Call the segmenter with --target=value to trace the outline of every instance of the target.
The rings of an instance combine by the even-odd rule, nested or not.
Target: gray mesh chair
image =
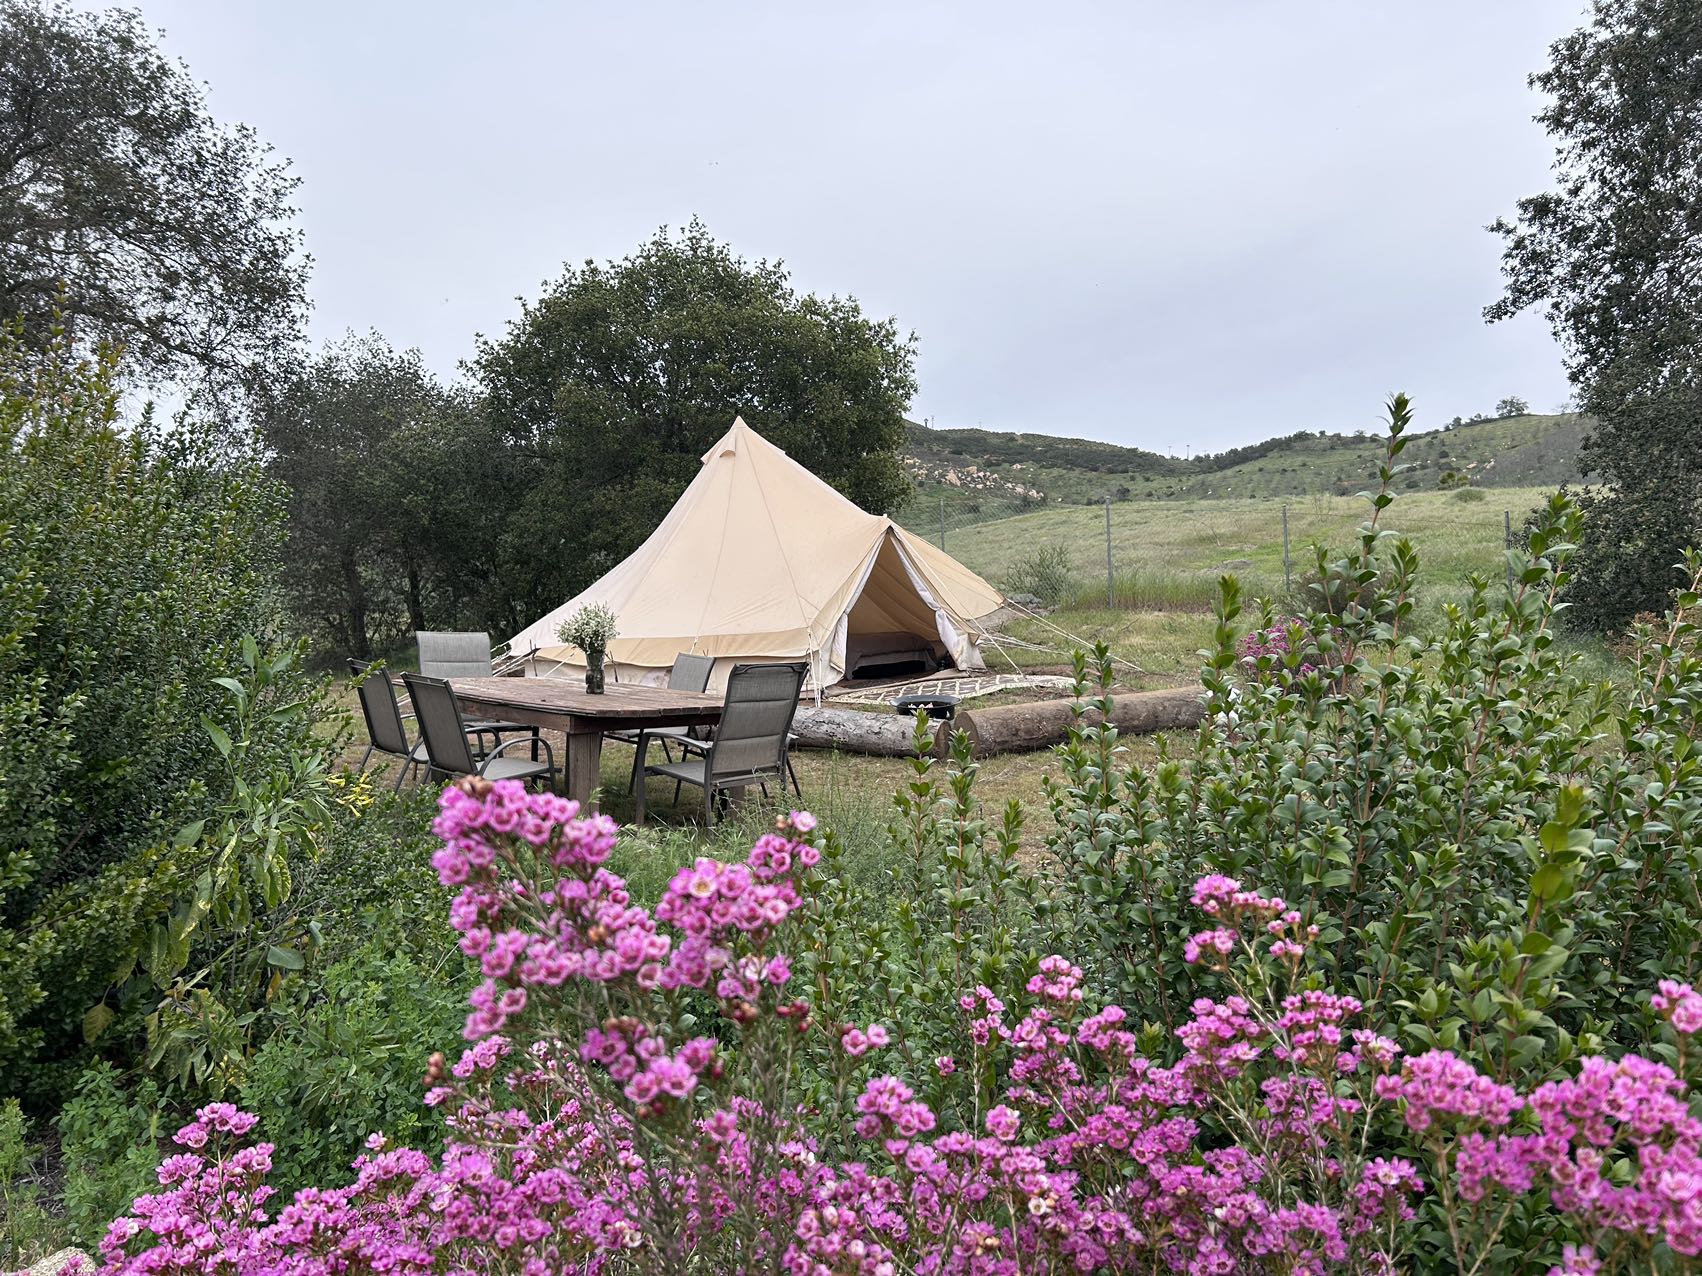
[[[370,662],[350,659],[348,663],[352,676],[357,679],[362,711],[369,737],[369,745],[358,767],[363,772],[375,751],[403,759],[392,792],[398,792],[410,772],[418,768],[422,771],[430,765],[423,741],[408,745],[406,720],[414,714],[404,714],[391,676]],[[475,756],[482,757],[491,745],[500,743],[500,737],[492,730],[468,722],[467,732],[472,741]]]
[[[494,672],[491,643],[488,632],[462,631],[416,631],[419,671],[422,676],[446,680],[457,678],[490,677]],[[469,730],[488,732],[499,737],[504,733],[536,730],[516,723],[490,718],[467,719]],[[537,753],[535,748],[530,755],[536,761]]]
[[[361,708],[369,738],[369,745],[358,767],[363,773],[375,751],[402,759],[392,792],[398,792],[406,776],[417,766],[426,766],[427,758],[423,743],[409,744],[403,715],[388,674],[381,670],[374,671],[372,663],[351,659],[348,663],[351,673],[357,680]]]
[[[685,745],[707,747],[696,733],[698,728],[679,726],[669,726],[604,733],[604,739],[633,745],[636,751],[628,791],[632,792],[638,781],[641,761],[651,740],[661,742],[666,760],[672,763],[674,759],[669,747],[671,741]],[[714,668],[714,657],[680,652],[676,657],[667,681],[668,689],[702,693],[706,690]]]
[[[713,821],[719,793],[756,784],[767,797],[767,781],[774,778],[784,791],[790,730],[808,667],[800,663],[738,665],[731,670],[723,712],[704,753],[675,762],[642,767],[640,781],[635,787],[635,820],[641,824],[644,814],[644,776],[657,775],[676,780],[675,801],[677,805],[681,786],[688,783],[703,788],[705,824]]]
[[[532,779],[542,777],[555,788],[557,769],[549,742],[536,735],[501,743],[479,758],[468,743],[469,726],[461,714],[459,704],[448,681],[404,672],[403,678],[415,710],[427,756],[428,778],[473,775],[489,779]],[[503,756],[510,748],[530,744],[535,756],[530,759],[516,759]],[[546,760],[537,761],[534,752],[541,746]]]

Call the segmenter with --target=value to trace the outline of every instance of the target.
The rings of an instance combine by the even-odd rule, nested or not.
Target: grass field
[[[1218,576],[1233,572],[1252,593],[1283,590],[1282,519],[1287,504],[1291,554],[1298,577],[1312,560],[1308,546],[1319,541],[1346,551],[1371,509],[1364,498],[1318,495],[1283,502],[1275,499],[1220,499],[1114,505],[1111,510],[1113,560],[1120,575],[1154,580],[1155,597],[1165,597],[1178,580],[1199,582],[1177,598],[1210,599]],[[1517,528],[1548,492],[1540,488],[1510,488],[1485,491],[1402,493],[1383,516],[1382,524],[1409,536],[1418,549],[1426,578],[1434,585],[1456,585],[1473,572],[1494,574],[1502,570],[1506,511]],[[947,534],[947,549],[955,557],[994,583],[1008,580],[1017,566],[1040,547],[1056,544],[1069,551],[1072,575],[1103,590],[1105,571],[1105,509],[1064,506],[985,523]]]
[[[1105,516],[1103,507],[1058,506],[949,532],[946,546],[953,555],[998,585],[1010,586],[1024,563],[1051,546],[1067,556],[1069,583],[1059,610],[1043,620],[1023,620],[1009,627],[1011,636],[1049,651],[1010,648],[991,662],[1009,659],[1021,667],[1053,667],[1064,661],[1069,638],[1105,641],[1156,685],[1189,679],[1198,667],[1197,651],[1211,638],[1210,610],[1222,575],[1235,574],[1247,597],[1285,595],[1281,513],[1287,504],[1292,581],[1298,587],[1316,562],[1312,546],[1320,541],[1339,555],[1352,547],[1370,508],[1364,498],[1317,495],[1286,501],[1274,499],[1218,499],[1113,504],[1111,541],[1116,578],[1114,608],[1105,606]],[[1384,515],[1383,524],[1409,537],[1419,552],[1421,570],[1420,617],[1433,616],[1444,602],[1464,597],[1473,573],[1497,581],[1504,571],[1505,528],[1509,512],[1514,529],[1549,492],[1535,487],[1445,492],[1402,493]]]

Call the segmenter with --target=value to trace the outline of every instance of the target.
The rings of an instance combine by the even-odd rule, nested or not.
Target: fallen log
[[[913,755],[914,719],[896,714],[801,706],[797,711],[792,728],[795,746],[835,750],[879,756],[905,757]]]
[[[973,757],[1043,749],[1062,743],[1076,719],[1069,699],[1038,702],[959,710],[953,723],[940,723],[935,734],[935,751],[943,757],[949,750],[950,737],[960,730],[969,735]],[[1123,734],[1143,734],[1197,726],[1204,714],[1203,691],[1197,687],[1120,693],[1114,696],[1111,722]],[[1082,720],[1096,726],[1101,715],[1090,710]]]

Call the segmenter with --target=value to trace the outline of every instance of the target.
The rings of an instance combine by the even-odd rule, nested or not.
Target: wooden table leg
[[[567,734],[567,773],[566,796],[580,803],[582,814],[592,811],[591,798],[600,783],[600,761],[602,738],[600,731]]]

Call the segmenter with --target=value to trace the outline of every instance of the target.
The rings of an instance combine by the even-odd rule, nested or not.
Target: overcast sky
[[[215,115],[248,123],[294,162],[313,272],[315,340],[374,327],[451,376],[479,333],[496,334],[566,261],[624,256],[659,227],[698,217],[744,256],[784,258],[802,289],[850,294],[919,335],[919,394],[912,413],[940,424],[1082,435],[1163,450],[1216,449],[1294,430],[1372,426],[1388,391],[1408,390],[1426,427],[1516,393],[1548,411],[1568,394],[1556,350],[1540,317],[1486,327],[1480,310],[1498,294],[1498,242],[1482,227],[1549,183],[1550,145],[1531,118],[1541,101],[1524,83],[1553,39],[1583,22],[1583,0],[1428,0],[1423,5],[1313,0],[1074,4],[504,3],[140,0],[145,17],[209,87]]]

